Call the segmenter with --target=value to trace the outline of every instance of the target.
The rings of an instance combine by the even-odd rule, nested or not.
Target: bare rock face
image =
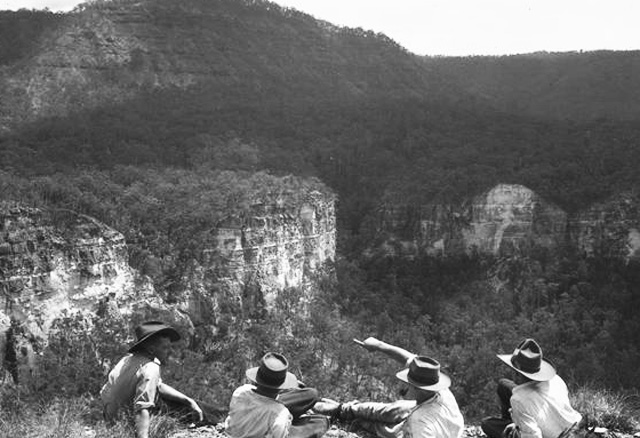
[[[179,304],[184,312],[189,314],[195,325],[205,324],[214,329],[227,306],[231,305],[249,307],[267,311],[274,306],[280,292],[289,288],[298,288],[310,294],[311,279],[316,273],[324,272],[325,263],[335,260],[336,238],[334,197],[315,191],[308,194],[303,202],[289,205],[277,202],[253,204],[243,217],[231,217],[214,229],[201,258],[183,281],[185,289],[177,293]]]
[[[408,256],[423,253],[434,255],[448,255],[464,253],[473,253],[497,255],[523,251],[535,246],[547,248],[553,248],[564,244],[567,222],[567,214],[559,208],[546,201],[529,189],[520,185],[501,184],[474,198],[470,203],[459,205],[425,205],[418,208],[407,206],[384,208],[382,212],[383,221],[379,231],[390,233],[382,246],[384,253]]]
[[[249,306],[258,312],[268,311],[274,304],[280,292],[289,288],[303,290],[300,307],[311,292],[311,278],[336,256],[334,196],[314,191],[302,196],[302,202],[268,201],[252,205],[243,216],[230,218],[224,223],[215,226],[201,256],[185,274],[179,290],[157,292],[148,278],[141,276],[129,266],[127,248],[123,234],[91,218],[68,211],[47,211],[18,205],[0,204],[0,328],[0,352],[15,372],[36,368],[37,356],[45,345],[52,327],[62,318],[81,315],[89,321],[106,313],[129,322],[148,314],[166,320],[180,328],[183,333],[206,335],[217,333],[221,318],[234,318],[233,313]]]
[[[538,195],[526,187],[519,185],[500,184],[481,196],[475,198],[470,208],[470,219],[467,227],[462,227],[463,245],[468,250],[475,248],[481,253],[496,254],[510,253],[535,246],[549,248],[562,244],[565,236],[567,215],[559,208],[545,201]]]
[[[0,303],[0,350],[18,362],[14,366],[33,367],[36,353],[45,343],[52,324],[59,318],[78,313],[94,314],[98,306],[109,301],[126,303],[120,312],[125,314],[140,306],[161,305],[154,297],[152,286],[138,278],[128,264],[127,248],[122,234],[91,218],[68,211],[46,211],[27,207],[2,203],[0,207]]]
[[[367,254],[378,253],[409,258],[422,254],[442,256],[468,253],[498,255],[526,253],[534,248],[556,249],[571,248],[583,256],[607,257],[625,260],[640,259],[640,197],[635,193],[622,193],[578,213],[568,214],[558,207],[546,201],[533,191],[521,185],[499,184],[466,204],[456,205],[424,205],[419,207],[406,205],[387,205],[380,209],[373,233],[377,237],[375,249],[368,249]]]

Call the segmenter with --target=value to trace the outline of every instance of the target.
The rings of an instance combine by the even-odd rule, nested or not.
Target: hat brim
[[[515,367],[511,362],[512,356],[514,355],[508,354],[498,354],[497,357],[507,365],[522,375],[532,380],[537,381],[547,381],[552,379],[556,375],[556,371],[553,365],[549,362],[543,359],[541,363],[540,371],[535,373],[531,373],[525,372]]]
[[[432,391],[436,392],[447,388],[451,386],[451,381],[450,377],[443,373],[439,371],[439,379],[438,383],[431,385],[424,385],[409,378],[408,374],[409,372],[409,367],[395,374],[398,379],[415,387],[424,390]]]
[[[257,375],[259,367],[254,367],[246,370],[246,377],[253,383],[259,386],[266,388],[277,390],[284,390],[296,388],[300,385],[297,378],[293,373],[287,372],[284,382],[280,385],[276,386],[259,381]]]
[[[128,352],[134,352],[138,350],[143,344],[151,338],[160,335],[168,337],[172,341],[170,342],[175,342],[181,339],[181,336],[178,331],[171,327],[167,326],[158,330],[147,334],[138,340],[129,348]]]

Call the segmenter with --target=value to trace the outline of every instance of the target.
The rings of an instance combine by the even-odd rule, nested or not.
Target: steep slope
[[[5,68],[5,94],[13,97],[4,103],[3,113],[8,120],[25,119],[94,107],[99,104],[126,100],[142,90],[198,87],[213,88],[219,91],[218,105],[226,103],[228,89],[239,89],[241,95],[278,95],[282,98],[304,94],[306,98],[333,96],[391,95],[402,96],[430,94],[440,87],[433,83],[418,59],[384,36],[357,29],[342,29],[293,10],[284,9],[267,1],[229,0],[175,2],[171,0],[149,1],[118,0],[90,3],[65,18],[62,24],[41,37],[39,49],[24,62]]]

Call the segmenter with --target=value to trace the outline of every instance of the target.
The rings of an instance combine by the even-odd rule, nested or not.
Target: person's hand
[[[509,423],[505,428],[502,434],[502,438],[519,438],[519,430],[517,426],[513,423]]]
[[[202,422],[204,419],[203,413],[201,409],[195,400],[191,399],[190,399],[189,403],[190,407],[196,414],[198,418],[198,422]]]
[[[383,342],[373,337],[369,337],[363,341],[362,346],[369,351],[372,352],[379,350],[382,343]]]

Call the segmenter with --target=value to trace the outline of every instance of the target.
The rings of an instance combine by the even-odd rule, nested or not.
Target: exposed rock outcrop
[[[231,218],[213,229],[199,260],[194,260],[192,269],[187,270],[180,289],[158,292],[147,278],[141,276],[129,266],[126,243],[121,233],[91,218],[68,211],[47,211],[18,205],[0,204],[0,322],[0,348],[11,371],[33,367],[38,352],[45,345],[51,326],[60,318],[79,313],[86,314],[90,320],[99,312],[108,311],[119,317],[135,314],[161,315],[189,331],[202,331],[207,334],[217,331],[218,320],[231,302],[244,307],[243,299],[267,311],[282,290],[293,287],[300,288],[310,294],[310,277],[335,257],[335,217],[333,196],[315,191],[305,195],[303,203],[269,202],[254,204],[244,216]]]
[[[380,209],[374,231],[379,243],[377,250],[385,254],[414,258],[418,254],[445,255],[472,253],[499,255],[527,252],[533,248],[542,248],[550,250],[569,247],[587,255],[602,255],[626,259],[638,257],[640,253],[640,201],[635,194],[620,195],[576,214],[569,214],[524,186],[518,185],[500,184],[466,203],[455,205],[426,205],[417,207],[408,205],[385,205]]]
[[[77,312],[94,312],[99,303],[111,300],[128,302],[122,310],[125,314],[137,306],[162,305],[154,296],[152,286],[137,278],[128,264],[127,248],[122,234],[89,217],[62,210],[48,211],[5,203],[0,205],[0,297],[0,351],[21,351],[12,358],[18,363],[8,364],[17,370],[23,365],[32,366],[36,354],[46,341],[49,329],[57,318]]]
[[[306,296],[311,292],[313,275],[324,271],[325,263],[334,260],[336,248],[335,202],[333,196],[313,191],[300,203],[289,204],[281,202],[253,204],[244,215],[229,218],[210,232],[211,238],[206,244],[201,260],[196,261],[183,280],[184,290],[177,292],[180,307],[189,314],[195,325],[205,325],[204,330],[214,330],[225,306],[234,305],[268,311],[274,304],[279,292],[288,288],[300,288]]]

